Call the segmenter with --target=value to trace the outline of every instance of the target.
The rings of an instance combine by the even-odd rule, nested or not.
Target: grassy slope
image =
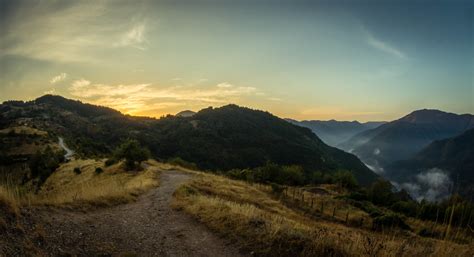
[[[63,164],[48,178],[37,193],[27,192],[15,185],[0,185],[0,194],[11,202],[18,206],[31,205],[35,206],[42,205],[62,207],[73,207],[88,208],[98,206],[109,206],[134,200],[138,195],[159,184],[158,178],[160,169],[167,168],[162,164],[149,160],[142,165],[146,168],[142,171],[136,172],[125,172],[119,163],[108,167],[104,167],[104,160],[74,160]],[[97,167],[101,167],[104,171],[98,175],[95,171]],[[80,168],[81,173],[77,174],[73,171],[76,167]]]
[[[175,195],[174,207],[180,209],[194,216],[212,229],[231,239],[238,241],[246,249],[253,252],[258,256],[471,256],[474,251],[474,245],[460,245],[454,243],[419,237],[412,233],[397,231],[387,233],[371,231],[365,228],[356,228],[346,225],[340,221],[341,215],[332,218],[331,208],[327,207],[323,215],[317,216],[308,215],[299,208],[294,208],[284,203],[271,194],[268,187],[256,187],[243,182],[230,180],[219,176],[198,173],[195,179],[178,190]],[[349,213],[357,218],[364,217],[360,210],[354,209]],[[334,201],[330,202],[330,197],[326,196],[327,203],[335,205],[344,203]]]

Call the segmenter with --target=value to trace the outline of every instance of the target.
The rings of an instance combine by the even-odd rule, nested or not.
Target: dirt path
[[[50,211],[41,214],[39,218],[45,222],[46,240],[54,245],[50,250],[52,256],[139,256],[244,256],[235,247],[216,235],[184,213],[174,210],[170,206],[173,193],[179,185],[189,179],[190,175],[174,171],[166,171],[161,174],[160,186],[139,197],[136,202],[98,210],[86,213],[60,210]]]

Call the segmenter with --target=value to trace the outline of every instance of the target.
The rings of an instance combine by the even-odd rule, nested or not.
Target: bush
[[[267,163],[265,166],[257,168],[253,170],[253,177],[256,182],[265,183],[269,183],[271,182],[279,184],[290,185],[302,185],[304,182],[304,177],[303,168],[299,166],[295,165],[285,166],[280,166],[276,164],[272,163]]]
[[[114,159],[107,159],[105,162],[105,166],[107,167],[112,165],[116,163],[117,161]]]
[[[347,196],[350,200],[351,199],[358,201],[366,201],[368,200],[367,195],[364,191],[354,191],[356,192],[352,192]]]
[[[281,185],[275,183],[271,183],[271,187],[273,192],[276,194],[280,195],[285,189],[285,187]]]
[[[349,189],[353,189],[358,187],[358,185],[357,181],[351,172],[347,171],[337,171],[333,176],[335,184],[336,183],[344,187]]]
[[[389,229],[397,227],[403,229],[410,229],[410,227],[405,223],[403,218],[401,215],[394,213],[390,213],[379,216],[373,219],[373,229],[376,230],[380,230]]]
[[[383,180],[380,179],[373,183],[369,189],[368,192],[369,199],[375,204],[379,205],[388,206],[392,205],[394,202],[394,194],[392,191],[392,185],[390,182]]]
[[[54,152],[49,144],[43,152],[39,151],[34,155],[32,157],[29,162],[29,169],[30,167],[32,177],[39,178],[39,185],[43,183],[50,175],[53,172],[58,168],[60,163],[64,160],[64,156],[59,152]]]
[[[408,216],[414,217],[415,216],[416,216],[418,208],[416,203],[412,201],[398,201],[391,206],[390,209],[396,212],[402,213]]]
[[[98,167],[95,169],[95,173],[98,174],[102,173],[103,171],[104,170],[100,167]]]
[[[197,170],[198,169],[196,164],[191,162],[186,161],[179,157],[176,157],[169,159],[167,162],[174,165],[179,166],[190,169],[195,170]]]
[[[370,202],[368,201],[351,201],[351,204],[360,209],[366,212],[373,218],[381,216],[384,214],[383,211],[378,208]]]
[[[81,169],[79,167],[75,167],[73,171],[74,171],[74,173],[78,175],[81,174]]]
[[[138,141],[134,140],[128,140],[118,147],[116,151],[114,156],[116,160],[120,160],[125,159],[125,164],[126,170],[134,170],[138,168],[141,162],[147,160],[150,156],[149,150],[141,146]]]

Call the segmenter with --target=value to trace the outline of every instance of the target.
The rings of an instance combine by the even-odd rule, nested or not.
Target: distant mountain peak
[[[440,122],[449,121],[449,120],[459,116],[459,115],[452,113],[442,111],[435,109],[420,109],[422,110],[417,110],[401,118],[400,121],[403,121],[413,123],[429,123]]]

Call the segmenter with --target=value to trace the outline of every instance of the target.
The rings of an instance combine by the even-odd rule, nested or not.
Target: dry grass
[[[90,208],[96,206],[108,206],[135,200],[137,196],[149,189],[158,186],[159,169],[163,167],[153,161],[148,161],[144,163],[145,170],[138,172],[125,172],[119,163],[108,167],[104,167],[104,160],[74,160],[60,166],[46,181],[39,192],[35,193],[31,192],[24,192],[18,185],[7,184],[0,188],[0,195],[17,206],[27,205],[32,206],[44,205],[48,206],[65,207]],[[95,172],[97,167],[101,167],[104,171],[99,174]],[[77,175],[74,171],[76,167],[80,167],[81,173]]]
[[[11,127],[0,130],[0,134],[7,134],[12,132],[16,134],[30,135],[47,136],[48,134],[47,132],[30,127],[26,126],[17,126],[15,127]]]
[[[222,177],[206,174],[198,174],[195,179],[188,184],[181,187],[175,194],[174,206],[194,216],[212,229],[234,240],[240,242],[243,247],[258,256],[409,256],[472,256],[474,249],[473,245],[461,245],[453,243],[419,237],[412,233],[401,232],[383,233],[345,226],[339,222],[325,217],[328,213],[319,217],[315,217],[283,203],[270,193],[267,187],[253,186],[244,182],[230,180]]]

